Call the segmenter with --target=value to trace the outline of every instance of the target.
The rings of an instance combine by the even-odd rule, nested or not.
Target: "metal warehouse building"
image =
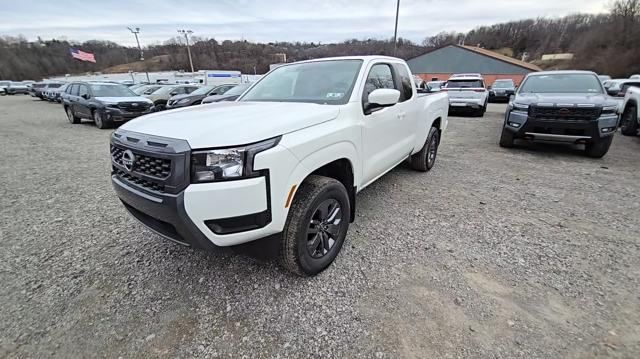
[[[541,71],[538,66],[490,51],[479,47],[459,45],[448,45],[408,60],[407,62],[412,72],[426,81],[439,80],[446,80],[454,73],[478,73],[482,74],[487,85],[491,85],[497,79],[513,79],[518,86],[527,73]]]

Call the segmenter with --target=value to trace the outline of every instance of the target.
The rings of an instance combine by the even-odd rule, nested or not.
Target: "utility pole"
[[[397,44],[397,36],[398,22],[399,12],[400,0],[397,0],[397,5],[395,22],[394,39],[394,48],[393,55],[396,56]]]
[[[140,61],[144,61],[144,56],[143,51],[141,47],[139,42],[138,35],[140,31],[140,28],[138,27],[135,28],[135,30],[129,27],[126,28],[133,33],[135,37],[138,48],[140,52]],[[150,83],[150,80],[148,72],[146,69],[146,65],[145,67],[145,71],[147,79],[147,82]]]
[[[194,70],[191,53],[190,50],[189,36],[194,32],[191,30],[177,29],[178,33],[184,35],[186,41],[188,52],[188,54],[191,70],[192,73],[196,72]]]

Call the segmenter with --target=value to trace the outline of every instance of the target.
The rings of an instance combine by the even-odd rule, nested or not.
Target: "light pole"
[[[188,55],[191,69],[192,74],[194,71],[194,70],[191,53],[190,51],[189,36],[194,32],[191,30],[177,29],[178,33],[184,35],[186,42],[188,51]]]
[[[131,31],[134,34],[138,48],[140,52],[140,61],[144,61],[144,56],[143,51],[141,47],[139,42],[138,35],[140,31],[140,28],[138,27],[135,28],[135,30],[129,27],[126,28]],[[147,82],[150,83],[150,80],[148,72],[146,69],[146,65],[145,67],[145,71],[147,79]]]
[[[398,22],[399,12],[400,0],[397,0],[397,5],[395,22],[394,39],[394,48],[393,55],[396,56],[397,42],[396,44],[397,36]]]

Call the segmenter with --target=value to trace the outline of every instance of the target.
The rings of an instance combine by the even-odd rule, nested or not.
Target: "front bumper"
[[[604,137],[613,136],[618,123],[618,115],[603,115],[596,119],[592,120],[573,120],[557,118],[551,119],[544,118],[544,119],[529,117],[527,112],[519,111],[507,111],[505,121],[505,128],[514,134],[514,138],[523,138],[538,141],[560,142],[571,143],[587,143],[592,142]]]
[[[508,100],[514,93],[513,91],[509,91],[499,92],[491,91],[493,92],[489,92],[489,99],[492,100]]]
[[[150,107],[148,110],[132,112],[127,111],[117,108],[111,107],[107,107],[101,110],[102,114],[105,118],[114,122],[125,122],[143,115],[145,115],[153,112],[154,108]]]

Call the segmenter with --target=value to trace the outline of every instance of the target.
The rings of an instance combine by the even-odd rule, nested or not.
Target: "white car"
[[[472,110],[478,116],[483,116],[486,111],[489,96],[489,92],[486,87],[483,77],[479,74],[458,74],[450,77],[442,89],[442,91],[446,91],[449,95],[449,110]]]
[[[319,59],[283,65],[273,70],[254,84],[236,101],[189,107],[144,116],[126,123],[114,132],[111,138],[112,185],[125,207],[136,219],[165,238],[186,245],[207,249],[245,244],[255,247],[276,248],[281,265],[299,275],[315,275],[330,265],[338,254],[346,236],[349,223],[355,220],[356,194],[402,162],[409,160],[414,170],[426,172],[434,166],[441,137],[447,126],[448,99],[445,93],[419,94],[404,60],[382,56],[360,56]]]
[[[626,92],[625,98],[622,107],[620,123],[621,127],[621,134],[628,136],[633,136],[637,135],[640,124],[640,87],[630,87]]]

